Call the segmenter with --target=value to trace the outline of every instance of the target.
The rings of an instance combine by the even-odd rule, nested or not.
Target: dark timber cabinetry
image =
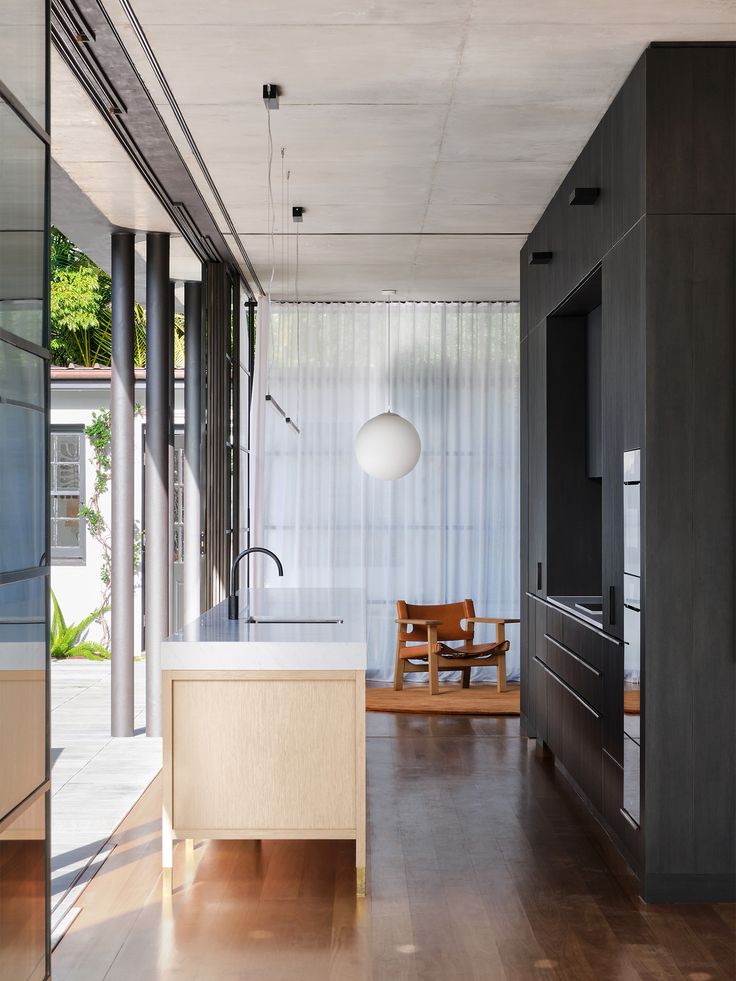
[[[645,51],[530,235],[521,255],[522,713],[527,733],[544,742],[613,838],[638,876],[647,901],[736,900],[736,635],[735,631],[736,431],[736,47],[728,45],[661,44]],[[599,188],[594,204],[570,205],[575,188]],[[640,545],[632,578],[631,527],[634,512]],[[623,472],[633,450],[640,473],[633,482]],[[633,636],[640,642],[637,681],[632,683]],[[532,251],[552,252],[548,264],[528,264]]]

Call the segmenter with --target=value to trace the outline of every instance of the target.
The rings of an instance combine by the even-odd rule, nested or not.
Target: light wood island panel
[[[164,718],[163,747],[164,802],[163,807],[163,868],[172,870],[174,839],[356,839],[356,879],[358,894],[365,894],[365,671],[272,671],[172,670],[163,672]]]

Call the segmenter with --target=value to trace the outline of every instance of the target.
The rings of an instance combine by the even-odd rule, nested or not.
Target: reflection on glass
[[[0,340],[0,395],[4,401],[13,401],[43,409],[45,401],[45,375],[43,359]]]
[[[623,478],[624,512],[624,679],[624,744],[623,748],[624,784],[623,808],[636,823],[640,824],[641,686],[641,604],[640,555],[641,533],[640,496],[640,450],[624,452]]]
[[[0,820],[45,781],[46,774],[46,662],[45,581],[40,578],[0,586]]]
[[[2,69],[2,80],[16,98],[41,126],[45,127],[46,98],[45,87],[46,70],[45,43],[45,5],[43,0],[4,0],[0,7],[0,65]]]
[[[0,980],[5,981],[24,981],[42,979],[45,975],[46,921],[46,819],[46,802],[43,794],[0,832]]]
[[[3,506],[0,542],[0,571],[4,572],[39,566],[45,562],[46,466],[45,435],[45,415],[37,410],[2,402],[0,406],[0,498]]]
[[[46,248],[45,231],[45,146],[5,103],[0,102],[0,234],[0,328],[39,345],[43,344],[43,300],[45,289]],[[4,42],[0,41],[0,64],[4,75],[6,64],[2,51]],[[0,21],[0,39],[4,35]],[[5,4],[0,4],[0,10],[5,10]],[[18,48],[24,58],[27,53]]]

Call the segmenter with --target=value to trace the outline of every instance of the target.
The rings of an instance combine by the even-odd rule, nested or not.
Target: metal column
[[[134,425],[134,233],[118,232],[112,234],[111,249],[112,299],[111,452],[111,645],[112,651],[111,674],[111,736],[132,736],[134,731]]]
[[[200,282],[186,282],[185,287],[185,421],[184,482],[184,622],[189,622],[201,614],[201,470],[202,394],[202,291]]]
[[[170,332],[172,328],[170,314],[169,269],[170,242],[168,233],[147,233],[146,307],[147,329],[145,496],[145,625],[146,647],[146,729],[148,736],[160,736],[162,731],[160,643],[168,635],[170,562],[169,547],[169,388]]]

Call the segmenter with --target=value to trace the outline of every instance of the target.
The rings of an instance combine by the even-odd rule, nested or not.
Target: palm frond
[[[96,620],[103,614],[109,612],[111,606],[107,605],[104,605],[91,613],[78,624],[76,625],[77,636],[79,636]]]
[[[66,623],[61,610],[57,599],[52,589],[51,591],[51,595],[54,613],[52,624],[52,630],[53,628],[53,624],[57,624],[61,631],[66,629]]]
[[[71,648],[66,656],[68,657],[79,656],[83,656],[91,660],[103,660],[111,658],[110,652],[100,644],[90,641],[82,641]]]

